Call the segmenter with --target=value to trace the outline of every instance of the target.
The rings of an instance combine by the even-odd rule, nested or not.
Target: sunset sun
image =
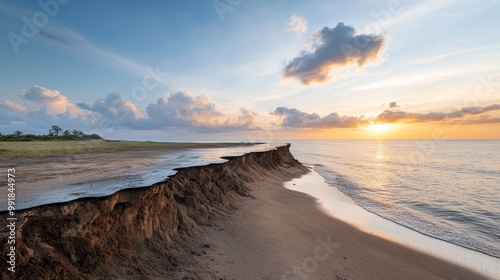
[[[373,133],[382,133],[391,131],[394,127],[394,125],[390,123],[372,123],[368,125],[367,124],[366,129],[367,131]]]

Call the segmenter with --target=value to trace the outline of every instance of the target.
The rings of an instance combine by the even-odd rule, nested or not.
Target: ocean
[[[423,140],[305,140],[292,142],[291,153],[301,162],[311,167],[322,176],[328,185],[339,190],[351,198],[358,205],[370,212],[425,235],[498,258],[500,257],[500,141],[466,140],[443,140],[439,141]]]

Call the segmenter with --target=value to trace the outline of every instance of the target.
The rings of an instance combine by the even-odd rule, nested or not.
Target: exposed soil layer
[[[237,157],[229,158],[227,163],[181,169],[166,181],[155,184],[147,188],[122,190],[110,196],[42,206],[16,212],[17,222],[16,248],[17,252],[15,279],[149,279],[153,278],[168,279],[198,279],[204,277],[204,272],[189,255],[194,254],[192,240],[198,231],[199,225],[211,225],[217,216],[224,215],[235,209],[234,198],[238,196],[251,197],[247,184],[261,178],[275,174],[304,174],[308,170],[294,159],[289,150],[289,146],[284,146],[274,150],[263,152],[256,152]],[[8,271],[4,260],[0,265],[3,280],[14,278],[14,274]],[[1,230],[2,245],[7,243],[8,230],[4,225]],[[2,212],[0,218],[6,222],[7,213]],[[7,254],[8,247],[4,246],[2,254]]]

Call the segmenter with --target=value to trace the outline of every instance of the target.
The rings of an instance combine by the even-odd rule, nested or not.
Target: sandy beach
[[[254,198],[239,198],[237,205],[238,209],[226,217],[216,222],[215,226],[203,228],[199,238],[200,246],[209,247],[202,250],[207,253],[198,258],[201,264],[209,270],[215,279],[438,279],[486,279],[481,276],[466,269],[358,230],[352,226],[325,214],[313,198],[305,194],[285,189],[281,183],[304,173],[299,169],[292,174],[279,174],[266,178],[260,178],[249,186]]]

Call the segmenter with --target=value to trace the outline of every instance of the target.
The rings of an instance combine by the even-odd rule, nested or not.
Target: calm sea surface
[[[376,214],[427,235],[500,258],[500,141],[438,141],[416,140],[412,141],[388,140],[372,141],[292,141],[292,152],[299,161],[311,166],[324,177],[327,183],[339,189],[354,200],[358,205]]]

